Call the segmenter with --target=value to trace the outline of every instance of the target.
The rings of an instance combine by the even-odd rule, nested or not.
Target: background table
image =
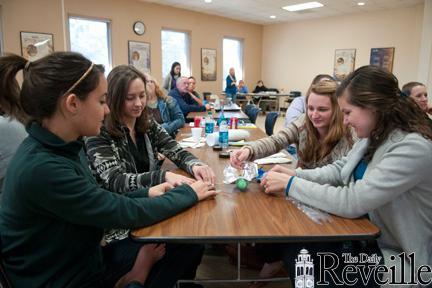
[[[237,117],[240,120],[249,120],[248,116],[241,110],[237,111],[224,111],[224,114],[225,118]],[[207,110],[206,112],[191,112],[187,115],[186,119],[191,120],[193,120],[196,116],[201,117],[206,117],[208,114]],[[214,119],[219,119],[220,115],[220,112],[215,112],[217,111],[212,110],[212,115]]]

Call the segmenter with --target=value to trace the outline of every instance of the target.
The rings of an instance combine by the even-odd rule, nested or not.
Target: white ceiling
[[[325,17],[371,11],[385,10],[411,6],[417,4],[424,3],[424,0],[330,0],[212,0],[212,3],[205,3],[204,0],[137,0],[143,2],[147,2],[200,12],[234,19],[264,25],[275,23],[297,21]],[[317,1],[323,4],[324,7],[296,12],[291,12],[281,9],[283,6],[302,3],[312,1]],[[365,2],[365,6],[358,6],[356,2]],[[277,19],[270,19],[270,15],[275,15]],[[406,21],[406,19],[401,19],[401,21]]]

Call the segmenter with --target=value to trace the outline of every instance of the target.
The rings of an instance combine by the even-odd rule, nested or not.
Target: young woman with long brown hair
[[[240,167],[244,161],[252,160],[270,155],[280,151],[290,144],[296,144],[298,148],[299,161],[298,166],[304,168],[312,168],[319,167],[339,159],[346,155],[352,146],[353,140],[350,129],[343,125],[343,117],[338,105],[335,93],[338,84],[332,80],[326,80],[311,86],[311,92],[307,97],[307,113],[296,120],[287,127],[269,137],[255,141],[231,154],[231,164],[235,167]]]

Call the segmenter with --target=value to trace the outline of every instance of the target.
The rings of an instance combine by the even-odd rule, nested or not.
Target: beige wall
[[[299,90],[305,93],[314,75],[321,73],[333,74],[333,66],[335,49],[356,48],[356,55],[355,68],[369,64],[370,48],[395,47],[393,72],[398,78],[401,84],[417,79],[420,43],[422,29],[423,5],[418,5],[412,7],[387,11],[371,12],[291,23],[287,23],[264,26],[263,37],[263,52],[262,77],[267,86],[283,88],[287,90]]]
[[[161,82],[161,28],[168,28],[189,31],[191,36],[191,67],[193,75],[198,79],[198,91],[220,92],[226,75],[222,75],[222,44],[224,35],[244,39],[244,75],[247,83],[255,83],[261,76],[261,64],[262,26],[165,6],[143,3],[136,0],[64,0],[64,10],[66,17],[70,14],[74,15],[110,19],[112,26],[112,45],[113,65],[126,64],[128,60],[127,40],[151,42],[151,69],[154,76]],[[5,45],[5,51],[20,53],[19,31],[27,31],[53,33],[55,50],[58,51],[66,49],[63,36],[62,7],[62,0],[0,0],[0,4],[3,8],[3,22]],[[201,48],[217,48],[217,81],[200,82],[200,62]],[[135,35],[131,27],[136,20],[142,20],[146,26],[146,33],[142,36]]]

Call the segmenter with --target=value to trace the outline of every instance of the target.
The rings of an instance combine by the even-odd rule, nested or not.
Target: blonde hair
[[[306,129],[307,134],[305,146],[304,150],[299,152],[301,156],[301,162],[307,163],[311,162],[316,163],[331,153],[331,152],[341,139],[345,137],[352,146],[353,141],[350,129],[343,125],[343,116],[338,104],[336,95],[337,83],[333,80],[327,79],[319,82],[316,84],[310,86],[310,91],[321,96],[330,97],[332,113],[329,126],[329,131],[322,142],[319,141],[319,137],[317,129],[313,125],[309,117],[307,117],[303,129]],[[307,104],[311,93],[309,93],[306,98],[306,102]]]
[[[147,78],[147,82],[149,81],[153,81],[155,85],[155,93],[157,97],[163,100],[167,100],[168,96],[165,92],[163,88],[162,90],[157,80],[149,74],[148,73],[144,73],[146,80]]]

